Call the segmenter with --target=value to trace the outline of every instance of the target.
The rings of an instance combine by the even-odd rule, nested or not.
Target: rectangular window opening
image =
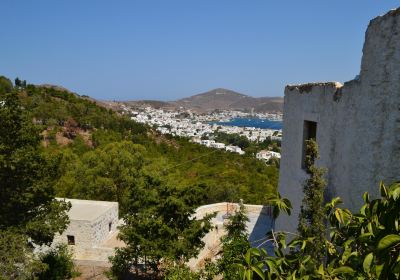
[[[109,224],[109,232],[111,232],[112,228],[112,222],[109,222],[108,226]]]
[[[75,245],[75,237],[71,235],[67,235],[68,246],[69,245]]]
[[[312,139],[316,140],[317,130],[317,122],[309,121],[305,120],[304,122],[303,131],[303,139],[302,158],[302,169],[306,169],[306,162],[305,164],[306,156],[306,140],[308,140]]]

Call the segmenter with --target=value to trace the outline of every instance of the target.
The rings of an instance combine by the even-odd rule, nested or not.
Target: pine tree
[[[326,226],[324,204],[324,191],[326,186],[326,182],[324,178],[325,170],[326,169],[315,166],[315,162],[319,157],[318,146],[315,140],[311,139],[306,141],[306,171],[309,177],[304,183],[303,188],[304,196],[299,217],[298,231],[302,238],[306,239],[309,238],[314,238],[312,241],[312,245],[308,247],[309,252],[306,252],[316,260],[322,263],[325,253],[325,244]]]

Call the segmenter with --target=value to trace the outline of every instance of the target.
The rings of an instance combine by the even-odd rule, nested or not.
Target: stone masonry
[[[120,246],[120,242],[116,242],[117,226],[119,225],[118,212],[118,203],[116,202],[69,199],[61,199],[71,203],[72,206],[68,214],[70,221],[68,228],[60,235],[56,236],[53,243],[66,243],[74,251],[74,260],[91,261],[99,261],[108,262],[108,257],[114,255],[114,247]]]

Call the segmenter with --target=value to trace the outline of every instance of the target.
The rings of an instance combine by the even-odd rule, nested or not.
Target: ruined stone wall
[[[328,182],[326,195],[328,199],[339,195],[343,200],[345,206],[354,211],[362,205],[362,195],[366,190],[374,196],[378,196],[378,187],[380,180],[389,183],[400,180],[400,10],[394,10],[383,16],[372,19],[366,33],[366,40],[364,44],[360,75],[357,79],[347,82],[343,85],[334,82],[326,83],[315,83],[293,86],[287,86],[285,90],[282,153],[279,188],[280,193],[291,200],[293,205],[293,214],[289,217],[282,214],[275,225],[278,230],[295,231],[302,198],[302,184],[307,177],[302,167],[303,133],[304,120],[317,122],[317,142],[319,146],[320,158],[316,164],[328,169],[326,178]]]

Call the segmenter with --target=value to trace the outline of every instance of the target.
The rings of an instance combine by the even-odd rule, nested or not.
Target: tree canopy
[[[52,185],[57,167],[57,159],[48,159],[39,151],[39,134],[22,108],[16,93],[11,93],[0,96],[4,103],[0,108],[0,184],[1,188],[0,197],[0,229],[15,228],[28,235],[36,244],[50,244],[56,232],[62,232],[66,227],[68,219],[65,210],[69,209],[67,204],[54,199],[55,192]]]
[[[0,76],[0,94],[10,93],[12,91],[13,87],[12,81],[7,78],[3,76]]]
[[[185,186],[202,184],[207,187],[207,198],[206,203],[211,203],[223,201],[238,201],[241,197],[246,203],[261,204],[265,202],[265,194],[275,192],[278,180],[278,169],[274,166],[269,166],[251,156],[244,156],[212,149],[190,142],[184,138],[161,135],[151,128],[135,122],[127,116],[103,107],[91,99],[65,90],[53,87],[43,87],[29,84],[24,88],[18,88],[18,97],[28,116],[34,120],[35,126],[41,133],[41,141],[46,148],[43,152],[50,158],[60,158],[62,163],[57,172],[56,178],[59,182],[56,189],[56,196],[68,196],[72,198],[91,199],[110,199],[123,202],[122,198],[117,198],[115,176],[107,172],[110,164],[116,162],[109,160],[102,162],[98,159],[106,157],[104,148],[108,145],[121,148],[121,155],[125,153],[124,145],[129,142],[143,146],[140,153],[143,158],[142,168],[152,174],[159,177],[164,181],[179,188]],[[134,167],[127,167],[126,170],[134,173]],[[95,182],[97,182],[100,187],[96,189]],[[77,171],[82,168],[82,172]]]
[[[2,103],[0,107],[0,219],[0,241],[1,245],[0,272],[0,279],[24,279],[32,277],[46,268],[33,254],[32,245],[50,245],[56,233],[60,233],[65,230],[68,223],[68,217],[66,213],[70,206],[66,203],[54,199],[55,192],[53,186],[55,174],[57,167],[57,159],[49,159],[44,156],[39,146],[40,139],[37,129],[33,126],[32,121],[23,109],[16,92],[0,94],[0,99]]]
[[[205,199],[205,193],[201,186],[195,187],[178,188],[166,185],[157,179],[148,176],[142,185],[137,186],[130,191],[127,213],[123,217],[125,223],[120,229],[119,238],[124,241],[127,246],[123,248],[117,248],[115,256],[111,260],[113,265],[112,271],[115,276],[119,276],[133,272],[148,275],[158,275],[162,272],[161,267],[170,260],[179,264],[186,262],[191,258],[197,256],[198,252],[204,245],[202,239],[211,228],[210,221],[213,215],[207,215],[199,220],[194,217],[195,210]]]

